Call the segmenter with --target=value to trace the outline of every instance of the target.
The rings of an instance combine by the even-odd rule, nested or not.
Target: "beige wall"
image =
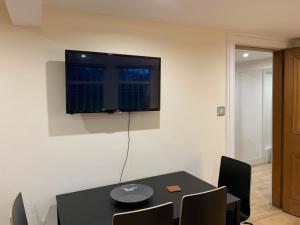
[[[9,205],[17,192],[22,191],[26,199],[31,201],[30,217],[35,213],[32,206],[36,207],[43,220],[50,206],[55,203],[55,195],[62,193],[116,183],[119,177],[126,150],[127,136],[126,132],[127,114],[109,114],[69,115],[65,114],[64,65],[64,49],[85,50],[162,57],[161,111],[134,113],[132,120],[132,139],[131,152],[125,174],[125,180],[133,179],[181,170],[185,170],[215,184],[217,179],[220,157],[225,151],[225,122],[223,117],[216,117],[216,106],[225,104],[225,35],[223,31],[203,29],[100,16],[93,14],[54,9],[46,9],[43,24],[40,28],[15,27],[10,24],[4,5],[0,5],[0,100],[1,104],[0,117],[0,225],[7,225]]]

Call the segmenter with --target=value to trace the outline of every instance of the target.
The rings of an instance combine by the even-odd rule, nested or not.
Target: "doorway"
[[[273,77],[272,74],[273,70],[272,66],[273,58],[273,53],[271,52],[252,50],[237,48],[235,51],[235,111],[235,157],[240,160],[248,163],[252,165],[271,163],[272,147],[272,81]]]
[[[236,115],[235,92],[235,51],[237,47],[246,50],[265,50],[269,49],[273,54],[273,122],[272,161],[272,205],[279,209],[278,215],[270,216],[262,221],[292,221],[297,221],[296,224],[300,224],[300,219],[289,214],[300,216],[300,184],[299,179],[300,169],[300,154],[299,145],[300,135],[298,123],[300,117],[298,113],[300,108],[298,102],[300,94],[299,93],[300,81],[299,76],[300,72],[300,48],[295,47],[293,42],[283,40],[271,39],[267,37],[252,36],[244,34],[237,34],[233,33],[227,35],[226,48],[226,119],[226,156],[236,158],[235,136],[235,119]],[[257,204],[255,203],[250,205],[257,210]],[[296,43],[298,47],[300,43]]]
[[[239,160],[243,161],[252,165],[251,204],[252,206],[251,221],[253,221],[267,217],[278,212],[278,209],[272,206],[272,123],[273,75],[273,51],[259,50],[240,47],[235,47],[235,54],[235,124],[235,158]]]

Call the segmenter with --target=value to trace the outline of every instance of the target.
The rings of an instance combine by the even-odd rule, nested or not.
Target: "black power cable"
[[[124,174],[124,169],[125,169],[129,154],[130,146],[130,140],[131,142],[130,136],[130,132],[131,116],[131,112],[128,112],[128,121],[127,132],[128,140],[127,147],[126,156],[122,169],[121,175],[119,181],[120,184],[122,182],[123,172]]]

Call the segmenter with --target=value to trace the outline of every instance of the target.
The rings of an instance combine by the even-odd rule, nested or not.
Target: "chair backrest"
[[[23,200],[22,195],[20,192],[15,199],[12,206],[10,214],[10,219],[11,225],[28,225],[27,217],[26,216],[24,204]]]
[[[222,156],[220,168],[219,179],[218,186],[226,186],[229,193],[241,199],[241,212],[248,217],[250,216],[250,199],[251,177],[251,167],[249,164],[242,162],[238,160],[223,156]]]
[[[115,225],[173,225],[173,203],[169,202],[164,204],[148,208],[122,213],[118,213],[113,215],[113,220],[112,224]]]
[[[187,195],[183,196],[182,200],[180,221],[180,225],[226,225],[227,191],[226,187],[222,187],[207,192],[197,193],[198,194]]]

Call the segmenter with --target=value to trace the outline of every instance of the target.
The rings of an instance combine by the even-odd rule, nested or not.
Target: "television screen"
[[[127,111],[160,111],[160,69],[161,59],[153,57],[135,56],[80,51],[65,50],[66,76],[66,91],[67,113],[71,114],[78,113],[91,113],[104,112]]]

